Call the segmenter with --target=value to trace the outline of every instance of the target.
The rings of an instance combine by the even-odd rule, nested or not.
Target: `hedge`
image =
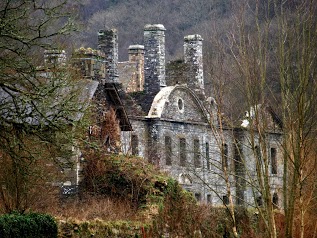
[[[57,237],[58,230],[56,221],[51,216],[46,214],[32,213],[23,214],[15,213],[10,214],[5,214],[0,217],[0,238],[10,238],[14,237],[25,238],[44,238],[48,237],[52,238]]]

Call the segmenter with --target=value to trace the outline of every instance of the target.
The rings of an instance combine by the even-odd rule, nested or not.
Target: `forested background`
[[[232,15],[232,0],[190,0],[186,1],[180,0],[166,0],[162,1],[146,0],[133,0],[129,1],[123,0],[84,0],[78,7],[78,21],[80,25],[80,30],[79,37],[76,38],[76,44],[85,46],[96,47],[96,34],[98,30],[105,27],[116,28],[119,35],[120,61],[127,60],[127,49],[130,44],[142,44],[143,40],[143,29],[145,24],[163,24],[166,29],[166,49],[167,59],[173,59],[182,56],[183,48],[183,36],[190,34],[201,34],[207,41],[212,35],[212,26],[216,24],[224,29],[230,23]]]
[[[148,0],[84,0],[74,5],[76,9],[78,31],[71,40],[73,47],[88,47],[97,48],[97,31],[104,28],[114,28],[118,29],[119,45],[119,61],[124,61],[128,59],[127,48],[133,44],[143,44],[143,29],[145,24],[163,24],[166,29],[166,62],[181,59],[183,55],[183,37],[190,34],[200,34],[204,40],[203,44],[205,81],[205,89],[207,96],[216,96],[220,89],[225,100],[221,99],[223,106],[222,110],[232,119],[242,117],[246,108],[243,98],[245,94],[242,80],[232,56],[233,46],[239,44],[239,37],[246,32],[249,37],[254,39],[258,37],[258,31],[255,21],[255,14],[259,20],[260,28],[270,21],[270,51],[274,53],[278,37],[276,33],[277,29],[276,11],[281,5],[291,13],[301,1],[261,1],[257,3],[252,1],[222,0],[166,0],[162,1]],[[267,80],[270,93],[279,93],[280,87],[277,77],[276,59],[268,60],[267,71]],[[276,101],[271,104],[276,105]]]

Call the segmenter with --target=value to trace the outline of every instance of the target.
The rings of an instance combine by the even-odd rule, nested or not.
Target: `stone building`
[[[118,62],[117,35],[115,30],[104,31],[99,33],[99,49],[104,55],[95,57],[102,61],[103,56],[108,63],[104,63],[105,70],[104,85],[110,85],[115,90],[117,101],[113,105],[117,113],[123,120],[121,136],[122,153],[132,154],[142,157],[167,172],[178,181],[186,189],[194,194],[197,200],[218,205],[228,202],[224,171],[228,171],[228,177],[235,204],[254,204],[254,201],[261,203],[261,194],[253,189],[253,185],[257,184],[257,169],[262,166],[260,162],[262,153],[270,160],[269,178],[274,202],[277,206],[281,206],[282,173],[281,134],[276,118],[272,112],[268,110],[267,117],[271,125],[265,134],[265,148],[263,144],[262,136],[252,129],[252,115],[250,111],[242,126],[232,127],[219,124],[217,117],[217,104],[212,97],[206,98],[204,88],[203,53],[202,48],[203,40],[200,35],[190,35],[184,37],[184,59],[180,64],[181,72],[166,72],[165,51],[165,28],[162,24],[145,25],[144,32],[144,45],[134,45],[129,47],[129,62]],[[98,63],[91,64],[87,60],[80,66],[91,71]],[[177,83],[170,85],[166,82],[174,82],[167,77],[180,77]],[[102,89],[103,93],[108,91],[107,87]],[[254,108],[260,108],[266,110],[262,105]],[[103,75],[98,80],[103,80]]]

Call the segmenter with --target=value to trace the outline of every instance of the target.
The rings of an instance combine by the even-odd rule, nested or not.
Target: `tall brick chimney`
[[[98,49],[104,53],[106,57],[106,74],[108,74],[109,80],[114,82],[118,82],[118,39],[117,30],[115,29],[112,29],[108,30],[100,30],[98,33]]]
[[[197,34],[193,35],[189,35],[184,37],[184,53],[185,63],[188,65],[189,69],[188,81],[187,83],[188,87],[200,94],[204,94],[204,87],[203,66],[202,44],[203,40],[201,36]]]
[[[144,56],[145,57],[144,68],[145,83],[144,88],[147,93],[153,95],[159,92],[161,88],[166,86],[165,75],[165,30],[166,30],[164,26],[160,24],[156,24],[152,25],[149,24],[144,26],[144,47],[145,51]]]

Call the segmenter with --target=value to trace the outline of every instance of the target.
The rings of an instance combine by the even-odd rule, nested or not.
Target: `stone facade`
[[[121,74],[118,81],[116,77],[117,68],[106,71],[109,75],[104,77],[110,79],[118,89],[118,94],[127,113],[132,129],[121,132],[122,153],[132,154],[142,157],[167,172],[188,190],[194,194],[197,200],[219,205],[227,202],[227,191],[223,177],[225,168],[229,173],[229,180],[235,204],[254,204],[254,195],[261,201],[261,195],[254,192],[249,184],[256,184],[257,176],[256,176],[258,156],[253,152],[260,147],[260,137],[252,130],[251,123],[244,127],[228,127],[224,125],[219,125],[217,118],[217,104],[212,97],[206,98],[204,90],[204,83],[202,53],[202,39],[200,35],[192,35],[184,37],[184,61],[180,61],[172,68],[183,70],[179,73],[174,72],[165,74],[165,29],[163,25],[157,24],[153,25],[146,25],[144,29],[144,56],[143,52],[143,46],[139,45],[129,48],[129,62],[118,63],[120,72],[124,72],[120,65],[129,65],[130,74]],[[281,135],[278,127],[273,126],[265,136],[267,148],[263,151],[271,161],[270,166],[269,178],[276,203],[281,206],[282,202],[277,200],[281,199],[282,181],[282,156],[280,147]],[[103,39],[103,34],[99,33],[100,44],[99,49],[104,49],[106,65],[109,58],[116,58],[117,49],[110,50],[111,47],[118,47],[113,42],[117,40],[117,34],[111,34],[114,39],[108,38],[107,43]],[[166,75],[170,75],[170,79],[182,77],[173,84],[166,85]],[[114,62],[111,67],[117,67]],[[144,66],[144,73],[140,72]]]
[[[200,35],[189,35],[184,38],[184,63],[180,62],[177,67],[187,71],[178,73],[166,73],[176,78],[180,75],[186,79],[177,80],[175,85],[165,85],[164,53],[159,49],[164,49],[164,32],[165,28],[161,25],[147,25],[144,30],[145,54],[145,85],[142,97],[135,97],[135,103],[142,105],[146,99],[148,107],[143,106],[144,116],[136,116],[133,111],[129,112],[129,117],[132,124],[133,132],[122,133],[124,152],[138,155],[145,158],[163,170],[166,171],[188,190],[192,192],[198,200],[220,205],[227,200],[227,193],[223,176],[223,165],[227,167],[230,174],[229,179],[235,203],[241,205],[254,204],[253,192],[252,187],[248,185],[250,181],[256,183],[256,157],[250,143],[250,134],[247,128],[235,128],[223,127],[221,132],[218,124],[216,103],[214,99],[205,97],[204,86],[202,52],[202,39]],[[270,172],[270,178],[272,189],[272,193],[281,198],[282,180],[280,174],[282,174],[280,161],[282,157],[279,146],[281,136],[279,130],[267,134],[268,157],[271,157],[270,153],[274,153],[277,163],[277,171]],[[257,145],[258,141],[255,135],[254,141]],[[225,165],[224,164],[224,152],[226,159]],[[147,99],[152,95],[151,101]]]

